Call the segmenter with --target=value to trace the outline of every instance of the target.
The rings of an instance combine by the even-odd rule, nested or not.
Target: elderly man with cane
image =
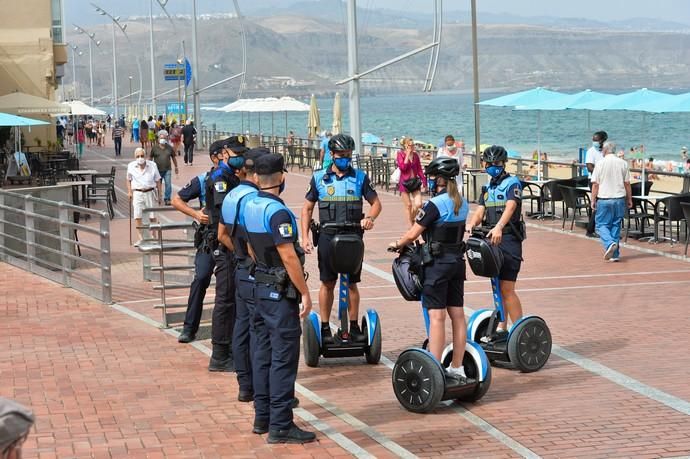
[[[137,247],[141,244],[143,237],[140,229],[142,221],[143,209],[153,207],[156,203],[160,205],[161,201],[161,177],[154,161],[146,160],[146,154],[144,148],[135,148],[135,161],[130,162],[127,167],[127,187],[130,204],[137,227],[138,239],[134,246]],[[155,214],[151,213],[150,218],[151,222],[155,222]],[[130,234],[131,232],[131,214],[130,216]]]

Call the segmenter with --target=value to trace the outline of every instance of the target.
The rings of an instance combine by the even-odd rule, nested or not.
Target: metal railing
[[[108,304],[112,302],[111,256],[110,243],[110,219],[107,212],[77,206],[62,202],[58,202],[27,195],[0,190],[0,260],[72,288]],[[90,223],[80,223],[82,218],[91,218]]]

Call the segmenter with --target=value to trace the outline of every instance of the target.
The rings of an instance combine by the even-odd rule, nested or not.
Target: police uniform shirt
[[[232,171],[229,166],[224,164],[212,170],[206,184],[206,198],[209,217],[212,225],[216,225],[220,218],[220,212],[223,201],[226,195],[239,184],[240,180]]]
[[[279,197],[259,190],[255,197],[246,204],[244,215],[247,233],[258,262],[264,263],[270,267],[282,266],[282,262],[275,250],[276,246],[289,243],[296,243],[298,239],[295,217]]]
[[[348,177],[356,177],[358,172],[363,174],[361,194],[363,198],[370,202],[377,197],[377,192],[373,187],[367,174],[361,171],[358,171],[350,166],[344,175],[340,177],[331,169],[317,172],[312,176],[308,190],[305,197],[309,202],[316,202],[324,198],[330,193],[334,192],[334,188],[328,187],[328,183],[335,179],[340,181]],[[323,191],[321,196],[317,184],[317,180],[323,181],[326,186],[321,188]],[[324,191],[326,195],[323,195]]]
[[[246,234],[244,217],[246,205],[252,198],[258,194],[259,189],[254,183],[247,181],[241,181],[239,185],[230,191],[225,198],[222,204],[220,219],[220,223],[226,226],[227,230],[231,236],[235,249],[235,253],[238,258],[245,258],[249,255],[246,248],[248,240]]]
[[[205,204],[202,199],[202,186],[199,177],[195,177],[182,188],[178,193],[180,199],[187,203],[192,200],[198,198],[200,202],[201,207],[204,207]],[[207,174],[201,174],[204,176]]]
[[[522,186],[519,180],[515,180],[515,183],[509,186],[505,191],[506,203],[509,201],[515,201],[519,205],[521,204],[522,196]],[[497,178],[492,178],[488,187],[497,187],[504,181],[512,177],[509,173],[505,173]],[[485,189],[481,194],[478,203],[480,206],[487,207],[488,191]],[[510,220],[512,222],[517,224],[520,220],[520,213],[519,210],[514,212]]]
[[[434,200],[443,199],[448,199],[445,189],[437,194],[432,200],[427,201],[417,213],[415,218],[415,222],[428,229],[439,223],[455,221],[459,221],[463,224],[458,229],[460,236],[464,231],[464,223],[467,217],[469,208],[465,199],[462,197],[462,204],[457,214],[450,215],[449,212],[454,211],[454,208],[449,208],[442,213],[441,209],[434,203]]]

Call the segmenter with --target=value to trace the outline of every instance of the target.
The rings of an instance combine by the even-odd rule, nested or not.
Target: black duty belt
[[[139,192],[146,193],[154,190],[156,188],[148,188],[144,189],[135,189],[132,191],[137,191]]]

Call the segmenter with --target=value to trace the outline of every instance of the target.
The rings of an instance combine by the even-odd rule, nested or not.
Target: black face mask
[[[278,195],[282,194],[282,193],[285,189],[285,180],[284,180],[278,185],[276,185],[269,187],[260,188],[260,190],[268,190],[276,188],[279,188],[278,193]]]

